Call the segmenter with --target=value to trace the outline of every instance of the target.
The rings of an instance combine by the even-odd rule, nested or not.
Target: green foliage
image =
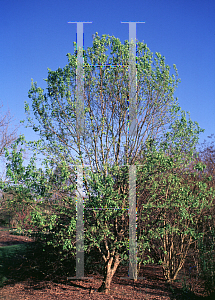
[[[142,166],[138,167],[139,171],[138,179],[138,196],[144,195],[141,211],[141,221],[138,227],[139,234],[141,234],[151,240],[150,247],[156,242],[159,261],[163,268],[164,275],[168,281],[175,280],[184,263],[188,251],[191,243],[202,235],[197,230],[197,224],[199,219],[205,211],[205,209],[212,209],[215,197],[215,190],[207,186],[208,179],[206,175],[200,180],[196,180],[189,168],[193,155],[200,130],[198,127],[195,129],[190,119],[187,123],[184,112],[182,112],[181,122],[178,121],[170,127],[172,131],[165,134],[161,142],[147,143],[144,158],[141,162]],[[181,139],[185,133],[189,141],[189,147],[181,143]],[[199,163],[194,169],[202,170]]]
[[[21,244],[22,245],[15,245],[0,247],[0,263],[1,261],[0,268],[0,285],[1,287],[6,283],[10,276],[9,275],[9,267],[11,267],[11,261],[13,261],[13,263],[14,267],[18,267],[18,260],[19,256],[24,255],[26,251],[26,249],[25,245]]]
[[[11,182],[1,182],[1,188],[5,193],[9,193],[11,189],[15,192],[15,196],[8,200],[7,203],[8,209],[13,209],[17,212],[21,210],[20,206],[25,209],[28,213],[21,227],[22,229],[27,227],[29,234],[36,237],[38,241],[42,241],[45,247],[45,244],[60,248],[63,250],[72,251],[75,238],[75,230],[76,226],[75,217],[75,206],[73,196],[74,184],[67,185],[68,171],[65,167],[65,162],[62,162],[61,185],[56,188],[51,183],[51,176],[55,177],[52,166],[54,164],[48,165],[47,161],[44,161],[45,171],[41,169],[36,169],[35,161],[36,159],[36,155],[32,158],[27,166],[23,166],[23,161],[22,157],[23,149],[17,150],[18,145],[24,141],[24,137],[22,137],[14,143],[12,153],[10,156],[8,149],[6,152],[8,162],[7,167],[7,176],[11,178]],[[54,202],[53,195],[57,199]],[[14,185],[10,185],[12,181]],[[56,191],[59,194],[55,195]]]
[[[35,124],[30,116],[30,111],[29,104],[25,102],[25,110],[29,121],[27,127],[32,127],[35,132],[39,133],[41,139],[38,143],[34,142],[28,143],[33,147],[39,149],[49,155],[53,158],[58,159],[65,156],[70,163],[74,163],[74,159],[70,154],[72,148],[80,157],[83,150],[83,144],[87,145],[88,152],[86,159],[94,155],[93,146],[93,137],[91,133],[94,132],[107,137],[109,143],[115,142],[116,136],[110,127],[113,119],[116,124],[124,119],[127,111],[128,88],[129,80],[128,72],[129,52],[129,44],[127,40],[122,45],[119,39],[108,35],[104,35],[100,38],[96,32],[93,41],[93,46],[83,51],[84,57],[85,90],[87,101],[85,101],[84,116],[86,127],[84,137],[80,137],[80,142],[76,136],[76,110],[77,106],[75,92],[76,85],[77,53],[72,54],[68,53],[68,63],[63,69],[59,68],[55,71],[48,69],[47,86],[47,93],[32,81],[31,89],[29,91],[29,97],[32,101],[32,110],[38,124]],[[170,112],[170,108],[176,105],[173,95],[179,81],[177,69],[175,65],[173,66],[175,74],[171,75],[169,66],[165,64],[165,58],[157,52],[153,60],[153,54],[149,49],[145,43],[137,42],[137,83],[138,87],[137,110],[138,117],[140,116],[145,117],[144,122],[147,123],[149,133],[155,136],[158,127],[163,127],[169,122],[175,113],[174,109]],[[103,152],[107,153],[108,149],[104,146]],[[79,149],[78,145],[82,145],[82,150]],[[123,128],[127,131],[126,124]],[[110,55],[106,53],[110,49]],[[104,107],[108,107],[106,113]],[[111,65],[118,65],[117,68]],[[104,124],[98,127],[97,124]],[[94,96],[98,101],[94,101]],[[76,42],[74,46],[76,50]],[[103,96],[101,100],[101,92]]]
[[[201,237],[198,241],[198,247],[200,251],[200,257],[199,255],[200,265],[200,278],[204,279],[205,289],[209,295],[213,292],[215,291],[215,228],[213,228],[206,237],[210,237],[207,240],[207,244],[205,243],[205,239]]]

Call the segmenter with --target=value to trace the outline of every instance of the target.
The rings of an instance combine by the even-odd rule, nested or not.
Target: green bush
[[[215,240],[215,229],[213,229],[207,236],[207,244],[206,242],[206,238],[199,240],[198,246],[199,250],[199,256],[200,272],[199,276],[204,280],[205,284],[205,289],[208,295],[215,291],[215,244],[214,246]]]

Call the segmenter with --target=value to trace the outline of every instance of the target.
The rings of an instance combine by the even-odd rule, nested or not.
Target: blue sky
[[[200,135],[200,143],[215,131],[215,11],[215,1],[182,0],[178,1],[162,0],[121,1],[115,0],[104,1],[86,0],[73,1],[63,0],[33,0],[29,1],[25,0],[1,0],[0,37],[0,102],[4,104],[3,113],[10,109],[11,113],[15,117],[14,125],[18,125],[20,120],[25,119],[24,102],[30,100],[27,95],[31,85],[31,77],[41,88],[47,88],[44,80],[47,76],[47,68],[54,70],[67,64],[67,52],[73,53],[73,43],[76,39],[76,24],[68,24],[68,21],[90,21],[94,23],[84,25],[84,48],[92,46],[92,35],[98,31],[99,35],[108,34],[120,38],[121,42],[129,38],[128,24],[121,24],[121,21],[145,21],[145,24],[137,24],[137,40],[145,42],[153,53],[158,52],[165,56],[167,65],[176,64],[181,81],[175,95],[179,100],[179,105],[186,111],[190,111],[191,120],[198,122],[201,128],[205,128],[205,132]],[[38,139],[32,129],[25,129],[22,125],[18,133],[24,133],[27,140]]]

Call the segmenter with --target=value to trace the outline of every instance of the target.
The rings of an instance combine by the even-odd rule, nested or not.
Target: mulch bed
[[[27,236],[22,236],[14,235],[10,234],[8,230],[4,230],[7,228],[3,227],[0,227],[0,247],[13,245],[26,243],[33,242],[33,239]]]
[[[119,266],[111,284],[111,290],[109,294],[100,293],[96,291],[101,284],[102,280],[102,276],[98,274],[85,274],[86,277],[93,277],[86,280],[68,280],[63,277],[55,281],[40,281],[30,278],[27,280],[19,282],[6,282],[2,288],[0,288],[0,299],[16,300],[21,299],[41,300],[62,299],[60,300],[69,299],[94,299],[98,300],[113,299],[146,299],[150,300],[155,299],[163,300],[202,299],[205,295],[202,281],[195,279],[195,273],[189,282],[195,291],[195,293],[182,293],[182,282],[175,282],[171,285],[175,292],[174,294],[169,286],[164,279],[161,266],[155,265],[147,265],[141,268],[140,276],[146,278],[135,281],[122,279],[120,277],[128,277],[128,268],[123,266]],[[33,242],[33,239],[25,236],[17,236],[9,234],[9,232],[4,230],[5,228],[0,227],[0,247],[5,246]],[[186,271],[189,275],[189,264],[186,264],[184,268],[179,275],[179,279]]]

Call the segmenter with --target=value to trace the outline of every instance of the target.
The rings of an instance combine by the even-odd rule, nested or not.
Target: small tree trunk
[[[120,262],[119,258],[119,254],[117,254],[115,258],[115,263],[114,261],[113,267],[111,267],[113,262],[113,257],[112,257],[109,259],[107,261],[105,265],[104,274],[104,278],[101,286],[99,287],[98,292],[105,292],[107,294],[110,289],[110,285],[113,277]]]

